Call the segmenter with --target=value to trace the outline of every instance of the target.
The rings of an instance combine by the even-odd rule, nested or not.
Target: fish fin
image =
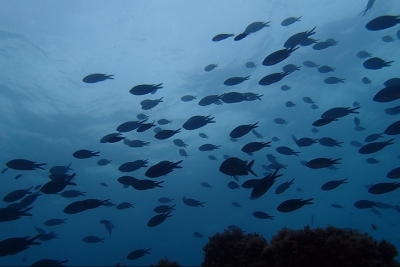
[[[254,172],[251,168],[253,166],[254,162],[254,160],[252,160],[247,166],[247,170],[255,176],[257,177],[259,176],[255,173]]]

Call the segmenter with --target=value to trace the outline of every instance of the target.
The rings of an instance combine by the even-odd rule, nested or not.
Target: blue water
[[[129,265],[150,265],[165,257],[185,265],[201,265],[204,247],[209,237],[235,224],[248,232],[257,232],[269,239],[283,226],[298,229],[308,224],[314,227],[333,226],[356,229],[368,233],[378,240],[386,239],[399,247],[398,222],[400,215],[394,208],[379,210],[380,216],[368,209],[358,210],[352,205],[356,200],[365,199],[400,206],[398,191],[380,195],[371,195],[365,185],[381,182],[396,182],[385,177],[388,171],[399,166],[399,137],[394,135],[395,143],[372,155],[360,155],[350,141],[357,141],[364,145],[364,138],[370,134],[383,132],[386,127],[399,119],[399,115],[388,115],[383,110],[399,106],[399,99],[388,104],[371,101],[387,79],[399,77],[397,26],[381,31],[367,31],[365,24],[378,16],[395,15],[400,6],[398,1],[377,1],[365,16],[359,15],[369,1],[206,1],[37,1],[33,2],[11,1],[2,4],[0,11],[0,149],[0,160],[4,164],[13,159],[20,158],[47,164],[46,170],[20,171],[10,169],[0,175],[0,197],[12,191],[47,183],[50,166],[72,164],[76,185],[65,188],[87,192],[85,197],[70,199],[57,195],[41,195],[32,205],[31,216],[0,224],[0,241],[8,238],[38,235],[34,227],[58,234],[58,238],[41,243],[15,255],[0,257],[0,265],[27,265],[44,258],[70,261],[65,265],[114,265],[118,262]],[[225,155],[255,162],[252,170],[261,178],[266,171],[262,166],[270,164],[265,154],[272,154],[288,168],[278,171],[283,174],[266,194],[255,200],[249,200],[251,189],[229,189],[227,183],[235,179],[218,171]],[[169,119],[173,122],[160,128],[178,130],[189,117],[197,115],[212,116],[216,122],[192,131],[185,130],[166,140],[155,140],[153,128],[140,134],[135,131],[122,134],[130,140],[138,139],[150,142],[149,146],[133,149],[122,142],[107,144],[98,142],[104,135],[115,132],[118,125],[136,118],[140,112],[150,116],[148,122]],[[181,161],[182,168],[154,181],[164,181],[163,188],[141,191],[124,187],[116,180],[124,174],[145,180],[146,167],[128,174],[117,171],[122,163],[148,158],[150,167],[162,160]],[[316,33],[311,37],[320,41],[332,38],[339,43],[324,50],[315,50],[310,46],[302,46],[284,61],[269,67],[260,65],[267,55],[283,48],[283,43],[295,33],[311,30],[316,26]],[[109,199],[114,205],[125,201],[134,203],[134,208],[119,211],[114,207],[102,207],[73,215],[63,214],[63,209],[72,202],[86,198]],[[227,93],[232,91],[262,94],[262,100],[202,107],[196,103],[207,95]],[[360,103],[359,114],[351,114],[312,132],[312,124],[326,110],[336,107],[353,107],[354,102]],[[156,227],[147,226],[160,197],[171,197],[176,205],[171,217]],[[269,26],[237,42],[231,37],[218,43],[210,40],[219,33],[239,34],[251,23],[256,21],[270,22]],[[356,54],[362,49],[387,61],[395,60],[392,66],[376,70],[365,69]],[[344,143],[341,147],[327,147],[317,144],[307,147],[297,147],[291,136],[315,138],[330,137]],[[290,63],[302,67],[277,83],[267,86],[258,85],[259,80],[267,74],[282,71],[282,67]],[[300,163],[317,157],[342,158],[337,170],[308,168]],[[294,198],[314,198],[313,203],[291,213],[280,213],[276,208],[281,202]],[[233,143],[229,137],[230,131],[240,124],[251,124],[259,121],[260,140],[251,132]],[[128,92],[134,85],[163,83],[163,88],[152,95],[134,96]],[[250,141],[270,142],[274,136],[281,139],[250,156],[239,150]],[[83,83],[81,78],[93,73],[114,74],[114,79],[92,84]],[[306,60],[335,68],[334,72],[323,74],[302,64]],[[348,178],[348,182],[329,192],[319,189],[326,181]],[[80,148],[100,152],[100,157],[77,159],[71,155]],[[152,248],[149,254],[132,262],[125,258],[132,250]],[[140,102],[145,99],[157,99],[163,97],[163,102],[151,110],[142,110]],[[250,79],[231,88],[222,84],[228,78],[250,75]],[[181,157],[172,141],[175,137],[184,140],[188,157]],[[300,152],[299,156],[280,155],[275,149],[280,146],[287,146]],[[294,178],[294,183],[283,195],[273,193],[278,185]],[[188,207],[181,201],[183,196],[205,202],[204,207]],[[67,224],[49,227],[42,224],[50,218],[67,218]],[[87,234],[105,238],[104,243],[88,244],[81,241]],[[206,142],[222,146],[217,150],[202,153],[197,148]],[[262,211],[274,216],[274,220],[261,220],[251,215],[255,211]],[[288,27],[280,26],[281,21],[291,16],[303,18]],[[326,84],[323,80],[330,76],[345,78],[344,83]],[[111,220],[115,227],[111,236],[99,220]],[[358,117],[365,130],[355,131],[354,117]],[[314,110],[302,97],[311,97],[319,108]],[[97,161],[104,158],[113,161],[108,166],[98,166]],[[183,95],[194,95],[198,98],[190,102],[180,100]],[[282,118],[288,121],[287,125],[275,124],[274,118]],[[380,160],[380,164],[368,164],[365,160],[370,157]],[[203,68],[212,63],[219,66],[207,73]],[[250,174],[239,178],[239,184],[254,177]],[[381,38],[389,34],[395,42],[383,42]],[[360,80],[366,76],[373,82],[367,86]],[[249,69],[244,65],[250,61],[258,65]],[[343,205],[343,210],[330,207],[334,203]],[[207,133],[209,140],[198,137],[200,132]],[[290,100],[297,106],[289,108],[284,105]],[[231,206],[232,201],[240,202],[242,208]],[[213,188],[201,187],[201,182],[208,182]],[[279,89],[286,84],[292,88],[286,91]],[[203,238],[194,237],[194,232],[202,233]],[[217,161],[209,160],[208,155],[215,155]],[[379,142],[393,137],[384,135]],[[371,224],[377,224],[377,230],[371,230]]]

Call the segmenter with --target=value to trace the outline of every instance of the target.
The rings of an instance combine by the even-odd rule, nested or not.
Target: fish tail
[[[247,166],[248,171],[254,175],[254,176],[258,177],[259,176],[255,173],[254,172],[251,168],[253,166],[254,162],[254,160],[252,160]]]
[[[311,199],[302,200],[303,203],[306,204],[315,204],[313,202],[309,202],[313,200],[313,198],[309,198]]]
[[[46,163],[43,163],[39,164],[35,164],[35,167],[40,169],[45,170],[45,169],[40,166],[43,166],[48,164]]]
[[[340,162],[336,162],[338,161],[342,159],[343,158],[336,158],[338,159],[334,159],[332,162],[332,164],[342,164]]]

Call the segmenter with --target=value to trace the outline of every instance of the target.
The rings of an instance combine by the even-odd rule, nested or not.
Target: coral
[[[181,265],[176,261],[171,261],[166,258],[164,258],[159,260],[156,266],[171,266],[178,267]],[[150,265],[150,267],[154,266],[152,265]]]
[[[219,233],[209,238],[209,241],[203,249],[205,253],[204,261],[201,266],[400,266],[394,259],[397,254],[397,249],[391,244],[384,240],[379,243],[370,236],[355,230],[332,227],[309,229],[311,227],[307,226],[300,230],[295,230],[284,228],[273,236],[269,245],[263,237],[256,234],[249,234],[245,235],[239,230],[230,231],[226,230],[221,234]]]
[[[242,231],[236,229],[231,230],[226,230],[221,234],[219,233],[209,238],[209,242],[203,247],[205,254],[204,261],[201,266],[262,266],[263,264],[262,252],[267,243],[266,239],[256,234],[249,234],[245,235]]]

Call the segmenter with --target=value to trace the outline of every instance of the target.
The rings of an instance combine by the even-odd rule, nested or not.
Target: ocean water
[[[376,141],[386,141],[392,138],[394,143],[377,152],[367,155],[360,154],[353,141],[366,145],[364,139],[371,134],[383,133],[389,125],[399,120],[399,115],[389,115],[384,110],[400,105],[399,99],[384,104],[372,100],[387,79],[399,77],[399,25],[379,31],[369,31],[364,27],[370,20],[383,15],[398,15],[400,3],[394,0],[378,1],[364,15],[360,14],[369,1],[227,1],[99,1],[5,1],[0,8],[0,147],[0,162],[6,163],[14,159],[25,159],[46,164],[43,169],[25,171],[9,169],[0,174],[0,194],[2,198],[12,191],[49,183],[49,168],[71,164],[75,186],[69,185],[65,189],[86,192],[86,196],[66,198],[60,194],[41,194],[31,206],[31,216],[0,223],[0,241],[14,237],[37,236],[36,227],[58,234],[57,238],[34,245],[18,254],[0,257],[0,266],[30,265],[40,259],[70,260],[65,265],[114,265],[118,263],[137,266],[150,265],[165,257],[186,266],[201,265],[203,258],[203,247],[211,236],[233,224],[248,232],[256,232],[269,239],[282,228],[324,227],[330,225],[367,232],[378,240],[385,239],[399,247],[398,221],[400,217],[398,191],[381,194],[370,194],[367,185],[396,181],[385,176],[389,171],[400,166],[399,137],[384,134]],[[254,163],[252,170],[261,178],[269,173],[262,165],[269,165],[267,154],[277,156],[277,161],[288,166],[277,171],[282,175],[261,198],[250,199],[252,189],[231,189],[226,185],[235,179],[218,171],[226,155]],[[118,126],[127,121],[135,121],[140,113],[146,114],[159,128],[175,130],[181,128],[181,132],[165,140],[156,140],[154,127],[144,132],[131,131],[122,134],[126,139],[150,142],[149,146],[134,148],[122,142],[100,143],[101,137],[115,132]],[[331,37],[338,43],[323,50],[316,50],[311,46],[301,46],[286,59],[272,66],[262,66],[265,57],[281,48],[289,37],[300,32],[309,31],[315,27],[315,33],[310,37],[322,42]],[[126,174],[117,170],[121,164],[147,158],[149,167],[161,161],[183,162],[169,174],[153,179],[145,176],[146,167]],[[130,202],[135,207],[124,210],[103,206],[76,214],[66,214],[62,211],[70,203],[89,198],[108,200],[115,204]],[[261,100],[198,106],[199,100],[208,95],[219,95],[229,92],[251,92],[262,95]],[[311,126],[327,110],[337,107],[356,107],[358,102],[360,107],[358,111],[319,128]],[[161,196],[171,198],[176,206],[167,219],[156,227],[147,227]],[[138,190],[123,187],[117,179],[123,175],[163,182],[161,188]],[[233,37],[217,42],[211,39],[221,33],[240,35],[250,23],[267,21],[270,25],[236,42]],[[298,147],[291,136],[314,138],[329,137],[342,142],[341,147],[328,147],[317,143],[307,147]],[[394,61],[390,66],[375,70],[363,68],[364,59],[355,56],[361,50],[388,61]],[[280,72],[287,63],[301,67],[278,82],[264,87],[258,83],[267,74]],[[181,127],[189,118],[197,115],[214,117],[215,122],[195,130],[185,130]],[[327,168],[311,169],[303,164],[315,158],[341,158],[336,170]],[[287,199],[311,199],[313,203],[288,213],[278,212],[277,207]],[[233,142],[228,135],[238,125],[257,123],[258,138],[251,132]],[[160,84],[164,87],[153,94],[137,96],[128,92],[138,84]],[[390,204],[392,208],[358,209],[352,204],[363,199]],[[255,141],[272,143],[251,156],[241,151],[243,145]],[[114,75],[112,79],[90,84],[81,80],[93,72]],[[76,159],[72,153],[81,149],[100,151],[99,156],[86,159]],[[348,182],[330,191],[320,190],[325,182],[347,178]],[[321,73],[315,68],[305,67],[304,60],[335,68],[333,72]],[[140,101],[160,98],[164,101],[150,110],[142,110]],[[127,260],[127,255],[136,249],[150,249],[149,253],[135,260]],[[233,86],[223,85],[226,78],[250,76],[248,80]],[[178,147],[173,142],[177,137],[189,145],[185,149],[189,157],[180,156]],[[183,197],[204,201],[204,207],[189,207],[182,202]],[[294,179],[293,185],[282,194],[274,194],[279,184]],[[301,153],[297,155],[282,155],[275,150],[281,146],[286,146]],[[67,219],[65,224],[47,227],[43,222],[53,218]],[[82,242],[83,238],[90,235],[104,238],[103,242],[92,244]],[[256,210],[274,216],[273,220],[264,220],[252,216]],[[207,143],[221,146],[214,151],[199,151],[198,147]],[[110,237],[101,220],[111,220],[115,227]],[[280,25],[285,18],[301,16],[300,20],[288,26]],[[327,84],[323,80],[331,76],[345,79],[343,83]],[[251,174],[237,177],[239,186],[247,180],[257,178]],[[313,108],[302,100],[309,96],[319,108]],[[194,101],[185,102],[180,99],[185,95],[198,96]],[[96,163],[101,159],[111,160],[110,164],[101,167]],[[208,64],[219,64],[213,71],[203,71]],[[159,119],[172,120],[168,125],[157,125]],[[366,163],[367,157],[379,160],[379,164]],[[354,118],[359,119],[364,130],[356,128]],[[393,36],[393,42],[383,42],[383,36]],[[276,124],[275,118],[283,118],[288,124]],[[255,62],[256,68],[245,67],[246,62]],[[371,84],[362,83],[362,77],[369,77]],[[213,188],[202,187],[201,182],[208,182]],[[294,107],[284,106],[287,101],[295,103]],[[2,201],[0,208],[4,208],[11,203]],[[208,134],[208,139],[200,138],[199,133]],[[280,90],[283,85],[291,86],[290,90]],[[231,205],[235,201],[241,204],[241,208]],[[343,208],[333,208],[331,204],[340,204]],[[194,232],[202,233],[202,238],[194,236]],[[217,160],[208,159],[209,154],[215,156]],[[378,228],[372,231],[371,224]]]

